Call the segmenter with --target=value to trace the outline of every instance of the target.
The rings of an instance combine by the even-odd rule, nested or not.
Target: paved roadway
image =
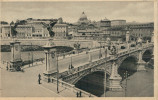
[[[71,56],[72,56],[72,64],[75,68],[85,64],[88,63],[89,63],[89,54],[86,54],[86,52],[83,52],[79,54],[73,54],[75,55],[71,54],[73,55],[68,56],[67,56],[63,59],[62,57],[58,58],[60,59],[58,63],[59,65],[59,72],[63,72],[68,70],[69,66],[71,63]],[[97,49],[89,51],[91,52],[92,61],[100,60],[99,59],[99,55],[100,49]],[[104,58],[105,56],[105,49],[103,48],[101,49],[102,57],[100,59]],[[125,51],[128,49],[123,49],[118,52],[120,53]],[[107,54],[107,58],[108,57],[111,55]]]
[[[56,84],[51,83],[47,83],[42,81],[42,84],[39,85],[38,82],[38,74],[40,73],[42,75],[45,68],[45,64],[37,64],[39,65],[34,65],[34,67],[27,68],[26,67],[25,72],[10,72],[6,71],[5,67],[1,67],[0,70],[2,76],[0,76],[1,78],[0,86],[1,84],[0,93],[1,93],[0,96],[5,97],[62,97],[75,97],[76,95],[75,93],[69,90],[62,87],[59,87],[59,89],[60,93],[58,95],[56,92]]]

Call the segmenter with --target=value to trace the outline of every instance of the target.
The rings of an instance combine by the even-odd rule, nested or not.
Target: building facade
[[[52,28],[52,31],[55,33],[54,38],[57,39],[66,39],[66,38],[68,34],[68,25],[66,24],[57,24],[59,23],[55,24]]]
[[[33,27],[29,25],[18,25],[16,28],[17,33],[16,36],[16,37],[21,38],[31,38],[32,36],[32,31]]]
[[[112,26],[125,25],[126,25],[126,20],[111,20],[111,26]]]
[[[9,25],[2,25],[1,28],[1,38],[10,38],[12,37],[13,29],[16,31],[16,37],[19,38],[23,39],[28,38],[46,38],[50,37],[50,35],[48,29],[47,30],[48,25],[42,22],[35,22],[31,23],[28,23],[24,25],[11,25],[13,26]]]
[[[138,40],[136,39],[140,38],[145,41],[147,40],[151,40],[151,38],[154,28],[154,23],[138,23],[140,24],[136,23],[138,24],[134,23],[136,24],[130,24],[120,25],[112,26],[104,30],[103,33],[108,34],[109,34],[110,37],[114,39],[111,40],[116,40],[120,38],[122,38],[123,42],[124,41],[126,36],[126,32],[129,31],[130,39],[131,40]]]
[[[100,21],[99,22],[99,27],[105,29],[103,28],[111,27],[111,21],[108,19],[106,18]]]
[[[150,22],[152,23],[145,23],[135,24],[131,24],[129,25],[131,30],[131,32],[130,33],[133,38],[138,38],[138,37],[145,41],[147,40],[151,40],[151,37],[154,30],[154,23]]]
[[[35,22],[33,23],[28,23],[28,26],[29,24],[32,28],[32,38],[45,38],[50,37],[50,35],[48,29],[47,30],[48,25],[42,22]]]
[[[9,25],[1,25],[0,30],[0,34],[1,38],[10,38],[11,36],[11,31],[12,33],[11,26]]]

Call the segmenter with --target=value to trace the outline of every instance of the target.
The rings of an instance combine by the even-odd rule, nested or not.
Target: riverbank
[[[21,50],[22,52],[33,51],[44,51],[44,48],[42,46],[36,45],[21,45]],[[62,53],[71,51],[74,49],[72,47],[62,46],[56,46],[57,52]],[[11,48],[10,45],[1,45],[1,52],[11,52]]]

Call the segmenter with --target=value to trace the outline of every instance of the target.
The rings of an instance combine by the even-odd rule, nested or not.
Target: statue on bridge
[[[142,45],[142,39],[139,37],[136,42],[136,46],[137,44],[140,48]]]
[[[117,54],[117,50],[118,52],[117,47],[117,46],[113,44],[109,46],[108,49],[109,51],[110,49],[110,55],[113,55]]]
[[[112,44],[111,43],[111,40],[108,36],[106,39],[107,46],[108,45]]]

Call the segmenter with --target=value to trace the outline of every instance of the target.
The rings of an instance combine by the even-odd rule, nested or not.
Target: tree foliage
[[[9,22],[1,21],[0,20],[0,24],[7,25],[8,23]]]
[[[54,37],[55,33],[54,31],[53,33],[52,27],[58,22],[52,22],[52,24],[51,22],[47,28],[47,30],[48,30],[51,37]]]
[[[80,44],[79,43],[75,43],[74,46],[74,48],[78,50],[79,48],[80,50]]]

